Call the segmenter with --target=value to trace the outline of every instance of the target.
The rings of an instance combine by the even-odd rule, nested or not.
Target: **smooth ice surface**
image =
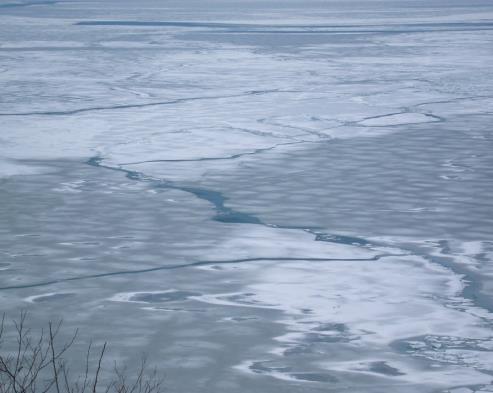
[[[112,359],[133,365],[136,352],[147,352],[152,363],[165,370],[167,392],[275,392],[456,393],[493,391],[493,147],[491,131],[493,104],[493,5],[485,0],[377,1],[370,0],[180,1],[4,1],[0,1],[0,307],[11,318],[21,309],[29,310],[33,328],[62,317],[68,328],[79,328],[81,341],[108,342]]]

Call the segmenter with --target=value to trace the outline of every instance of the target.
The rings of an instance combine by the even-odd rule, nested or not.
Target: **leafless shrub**
[[[101,383],[102,363],[107,347],[105,342],[97,352],[97,358],[94,362],[92,343],[88,345],[85,356],[83,369],[74,373],[70,368],[65,356],[74,343],[77,337],[77,330],[69,340],[59,344],[57,340],[62,326],[61,322],[54,324],[50,321],[46,329],[41,329],[38,335],[33,335],[31,329],[26,327],[26,313],[22,312],[18,321],[13,321],[13,332],[15,336],[15,345],[9,346],[8,351],[4,348],[6,332],[5,315],[1,318],[0,329],[0,393],[131,393],[160,393],[162,389],[162,380],[155,370],[148,372],[145,358],[136,373],[130,373],[126,367],[119,367],[115,364],[112,374],[113,376],[109,382]]]

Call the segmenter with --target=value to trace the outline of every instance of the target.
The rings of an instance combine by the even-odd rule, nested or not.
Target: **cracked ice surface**
[[[493,280],[492,195],[493,9],[489,1],[297,1],[115,1],[0,1],[0,305],[9,315],[21,308],[29,309],[34,326],[62,316],[70,327],[80,327],[83,340],[108,340],[115,359],[132,363],[136,351],[147,351],[151,360],[166,370],[168,391],[207,392],[281,391],[290,392],[484,392],[493,390]]]

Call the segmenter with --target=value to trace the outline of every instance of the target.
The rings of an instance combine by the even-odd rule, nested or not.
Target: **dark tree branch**
[[[38,336],[33,336],[30,329],[26,327],[27,316],[26,312],[21,312],[20,318],[13,322],[13,331],[9,334],[4,314],[0,320],[0,393],[98,393],[99,387],[104,381],[105,387],[101,390],[105,393],[161,393],[162,380],[158,379],[156,370],[149,375],[146,371],[146,358],[142,359],[140,367],[134,377],[129,377],[127,369],[114,366],[114,378],[107,381],[102,378],[103,362],[108,343],[104,343],[97,357],[95,371],[91,372],[92,350],[92,342],[90,342],[85,353],[84,365],[81,373],[76,373],[74,377],[64,356],[74,343],[78,334],[77,329],[71,339],[61,345],[57,345],[57,338],[61,330],[62,325],[61,321],[56,324],[49,322],[47,335],[42,329]],[[6,335],[14,335],[15,339],[13,348],[4,348]]]

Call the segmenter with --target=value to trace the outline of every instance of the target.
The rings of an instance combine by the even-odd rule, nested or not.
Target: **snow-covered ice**
[[[116,359],[133,363],[136,351],[145,351],[156,366],[165,368],[167,391],[230,393],[235,392],[482,392],[493,391],[493,200],[492,117],[493,87],[493,8],[490,1],[315,1],[120,1],[0,1],[0,306],[10,316],[22,308],[29,310],[34,327],[61,316],[69,327],[80,328],[81,340],[107,340]]]

